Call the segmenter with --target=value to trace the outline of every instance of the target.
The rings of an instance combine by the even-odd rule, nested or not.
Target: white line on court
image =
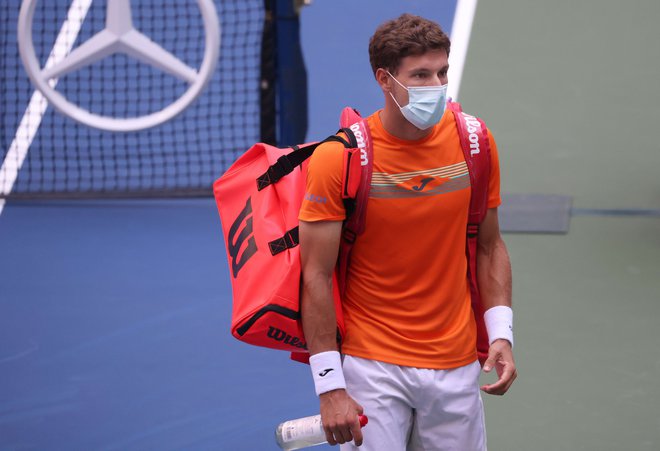
[[[38,130],[48,105],[47,100],[39,91],[35,91],[20,122],[15,135],[0,169],[0,173],[3,177],[0,181],[0,193],[6,196],[11,193],[19,171],[23,163],[32,142]],[[44,69],[62,61],[70,52],[76,40],[93,0],[73,0],[65,20],[59,32]],[[5,205],[5,199],[0,199],[0,215]],[[53,88],[57,83],[57,79],[51,79],[49,83]]]
[[[450,66],[448,76],[449,81],[448,90],[448,96],[457,102],[465,62],[467,54],[472,27],[477,5],[477,0],[458,0],[451,31],[451,39]]]

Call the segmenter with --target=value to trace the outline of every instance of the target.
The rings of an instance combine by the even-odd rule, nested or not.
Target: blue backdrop
[[[311,6],[303,8],[301,15],[302,46],[308,74],[309,104],[309,127],[307,137],[309,141],[317,140],[335,132],[339,125],[338,120],[341,109],[346,106],[357,108],[365,117],[383,106],[382,92],[376,83],[369,63],[368,48],[369,39],[379,24],[407,12],[423,16],[439,23],[449,35],[457,2],[452,0],[411,0],[405,1],[383,0],[336,0],[330,1],[314,0]]]

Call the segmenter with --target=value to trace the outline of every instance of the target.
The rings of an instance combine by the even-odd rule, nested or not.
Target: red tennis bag
[[[300,295],[301,267],[298,243],[298,214],[304,197],[308,159],[321,142],[340,141],[344,146],[344,170],[342,196],[353,211],[345,223],[345,230],[364,216],[363,207],[367,202],[356,202],[360,194],[365,199],[364,187],[370,187],[371,159],[367,154],[371,149],[368,129],[365,121],[354,110],[346,108],[341,115],[342,135],[333,135],[320,142],[284,149],[260,143],[255,145],[239,158],[214,184],[214,193],[221,219],[226,248],[233,293],[233,305],[231,331],[235,338],[250,344],[294,352],[296,360],[305,360],[306,345],[300,321]],[[334,299],[337,317],[338,341],[345,335],[338,278],[335,277]],[[348,262],[343,255],[350,252],[350,245],[342,244],[342,260]],[[339,265],[338,274],[345,273],[347,267]],[[361,230],[350,230],[348,236]]]

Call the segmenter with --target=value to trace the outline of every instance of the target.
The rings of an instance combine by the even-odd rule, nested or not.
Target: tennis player
[[[444,113],[450,41],[438,24],[420,17],[405,14],[378,27],[369,44],[370,62],[377,82],[384,95],[384,107],[367,118],[374,145],[374,169],[365,229],[354,245],[343,304],[346,332],[340,355],[336,341],[336,327],[332,293],[332,276],[337,260],[343,221],[346,215],[341,195],[342,145],[337,143],[322,144],[311,157],[307,182],[308,193],[300,211],[300,243],[303,269],[302,318],[323,423],[329,444],[342,444],[341,450],[393,451],[414,450],[486,450],[486,441],[483,406],[478,381],[481,369],[476,354],[476,330],[467,278],[466,231],[471,190],[467,167],[452,112]],[[487,215],[478,232],[478,281],[483,300],[490,347],[483,371],[497,370],[497,382],[480,387],[485,393],[504,395],[517,376],[512,350],[511,274],[509,256],[500,235],[497,208],[501,204],[498,154],[494,138],[489,135],[492,152]],[[364,413],[369,417],[369,425],[360,430],[357,415]]]

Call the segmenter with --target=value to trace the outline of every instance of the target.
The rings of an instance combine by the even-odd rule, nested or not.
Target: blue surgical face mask
[[[445,109],[447,97],[447,84],[440,86],[406,87],[402,85],[388,70],[388,74],[402,87],[408,91],[409,103],[402,108],[390,91],[391,96],[399,108],[403,116],[411,123],[421,130],[425,130],[437,124],[443,116]]]

